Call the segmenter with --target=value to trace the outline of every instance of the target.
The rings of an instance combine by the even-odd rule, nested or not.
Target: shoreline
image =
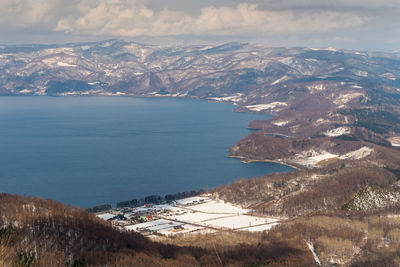
[[[242,163],[246,164],[254,162],[269,162],[278,164],[286,166],[295,169],[293,170],[298,170],[301,168],[298,166],[296,166],[292,164],[286,162],[274,160],[264,160],[250,159],[243,156],[227,155],[228,158],[233,158],[240,159]]]

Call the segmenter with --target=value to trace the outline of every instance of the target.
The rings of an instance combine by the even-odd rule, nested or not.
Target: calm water
[[[242,177],[252,177],[273,172],[291,170],[287,167],[272,163],[259,163],[243,164],[239,160],[227,158],[227,148],[251,131],[245,128],[252,119],[262,119],[268,116],[232,112],[233,107],[229,105],[192,100],[159,98],[153,99],[122,97],[0,97],[0,191],[55,199],[64,203],[86,207],[106,203],[115,204],[116,202],[153,194],[165,194],[226,184]]]

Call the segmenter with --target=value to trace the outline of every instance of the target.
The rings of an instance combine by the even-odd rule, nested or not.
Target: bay
[[[0,97],[0,192],[49,198],[74,206],[89,207],[105,203],[115,204],[117,202],[154,194],[162,195],[195,189],[208,188],[230,183],[239,178],[250,178],[274,172],[291,171],[289,167],[273,163],[253,163],[245,164],[236,159],[226,157],[228,153],[227,149],[250,132],[246,127],[252,119],[266,119],[271,116],[246,113],[234,113],[232,105],[187,99],[164,98],[105,97]]]

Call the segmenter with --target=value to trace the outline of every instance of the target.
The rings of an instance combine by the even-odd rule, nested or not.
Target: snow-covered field
[[[219,228],[229,228],[231,229],[246,228],[254,226],[259,226],[269,224],[274,222],[278,220],[274,219],[268,218],[262,218],[253,216],[245,215],[236,215],[234,216],[228,216],[226,217],[208,221],[207,220],[206,225],[207,225]]]
[[[192,197],[178,200],[170,204],[137,207],[121,213],[127,218],[128,222],[124,221],[124,224],[112,221],[117,225],[120,225],[123,229],[136,231],[147,234],[152,234],[157,233],[167,235],[171,235],[179,233],[183,233],[226,230],[226,229],[248,231],[254,232],[268,230],[279,222],[275,218],[259,217],[248,215],[249,210],[239,207],[216,198],[213,199],[207,196],[200,197]],[[141,223],[129,223],[129,219],[135,217],[138,213],[147,214],[151,213],[152,217],[149,221]],[[115,211],[96,215],[99,217],[106,220],[113,218],[119,212]]]
[[[211,200],[206,203],[197,205],[190,207],[191,209],[196,211],[208,213],[229,214],[237,214],[246,213],[250,211],[233,205],[229,203],[225,203],[223,200],[215,199],[216,200]]]

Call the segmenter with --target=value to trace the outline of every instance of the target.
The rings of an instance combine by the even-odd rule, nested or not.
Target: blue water
[[[174,193],[194,189],[209,188],[229,183],[239,178],[260,176],[272,172],[289,171],[289,167],[271,163],[259,163],[243,164],[239,160],[226,157],[229,147],[250,132],[246,127],[251,120],[267,118],[269,116],[244,113],[233,113],[231,105],[184,99],[158,98],[104,97],[0,97],[0,192],[49,198],[71,205],[86,207],[107,203],[114,204],[119,201],[143,197],[148,195]]]

